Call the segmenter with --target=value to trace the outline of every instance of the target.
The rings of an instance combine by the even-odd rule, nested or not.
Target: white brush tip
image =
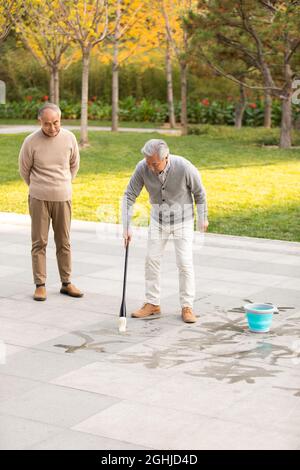
[[[126,317],[119,317],[119,332],[126,332]]]

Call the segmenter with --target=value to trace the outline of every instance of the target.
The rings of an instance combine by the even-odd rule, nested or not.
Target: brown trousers
[[[33,276],[35,284],[45,284],[47,275],[46,272],[46,247],[47,247],[50,222],[51,219],[54,233],[54,238],[56,246],[56,253],[61,282],[70,282],[71,272],[71,257],[70,236],[71,214],[71,201],[43,201],[28,196],[29,212],[31,217],[32,261]]]

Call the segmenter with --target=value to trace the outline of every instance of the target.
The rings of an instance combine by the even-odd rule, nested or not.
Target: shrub
[[[188,102],[188,120],[189,124],[234,125],[234,102],[211,101],[206,98],[201,101]],[[168,121],[168,105],[155,100],[142,99],[141,101],[137,101],[134,97],[129,96],[119,102],[119,117],[121,121],[152,122],[159,122],[163,123]],[[12,101],[0,106],[0,118],[15,118],[36,119],[38,109],[48,97],[40,94],[38,90],[32,88],[27,90],[26,94],[21,102]],[[247,105],[243,118],[243,124],[249,126],[262,126],[264,121],[264,105],[263,101],[258,100]],[[88,110],[88,118],[91,120],[111,120],[112,109],[110,104],[104,103],[95,96],[89,101]],[[79,119],[81,114],[81,107],[80,102],[74,102],[65,100],[61,100],[60,105],[64,119]],[[272,122],[274,126],[279,126],[281,118],[281,103],[278,101],[273,101],[272,110]],[[180,122],[181,106],[180,102],[175,102],[174,108],[177,122]],[[293,118],[294,122],[300,122],[300,111],[299,107],[293,106]],[[193,133],[199,132],[191,127],[189,131]]]

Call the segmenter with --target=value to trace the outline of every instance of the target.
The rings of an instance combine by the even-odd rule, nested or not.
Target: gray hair
[[[169,152],[169,148],[167,144],[164,140],[158,139],[150,139],[150,140],[146,142],[144,146],[141,150],[141,153],[146,157],[144,158],[155,156],[153,155],[158,155],[161,161],[162,160],[163,160],[168,156]]]
[[[38,118],[41,118],[43,113],[46,109],[50,109],[58,113],[59,117],[61,117],[61,111],[59,107],[55,104],[50,102],[45,104],[38,110]]]

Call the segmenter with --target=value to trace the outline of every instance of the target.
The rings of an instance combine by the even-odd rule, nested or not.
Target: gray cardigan
[[[123,228],[130,227],[133,206],[144,186],[149,194],[151,206],[151,217],[163,224],[176,223],[188,220],[194,217],[194,203],[196,204],[199,222],[207,219],[207,210],[206,193],[198,170],[191,162],[180,156],[170,155],[170,167],[165,182],[162,184],[156,174],[148,168],[145,158],[137,164],[123,197],[122,210]]]

